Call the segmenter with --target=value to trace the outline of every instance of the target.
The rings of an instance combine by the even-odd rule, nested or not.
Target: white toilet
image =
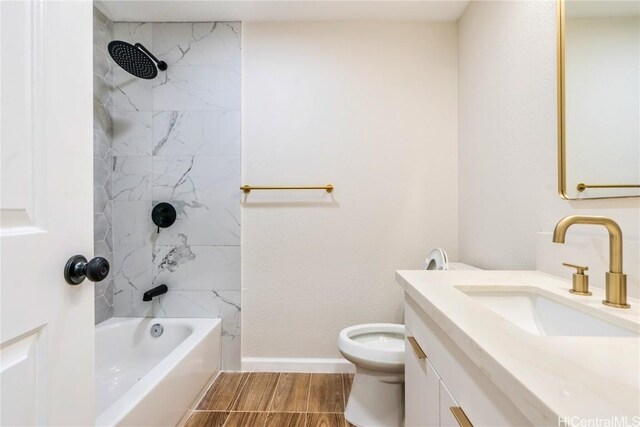
[[[345,358],[356,365],[356,372],[345,412],[345,418],[352,424],[358,427],[371,427],[375,426],[394,427],[403,426],[404,412],[404,349],[405,327],[399,324],[374,323],[352,326],[344,329],[340,332],[338,340],[338,348]]]
[[[400,427],[404,425],[404,350],[405,328],[403,324],[373,323],[347,327],[340,332],[338,340],[338,348],[342,355],[356,366],[356,372],[344,415],[347,421],[358,427]],[[473,267],[458,263],[449,263],[446,253],[442,249],[436,248],[427,257],[425,266],[427,270],[439,270],[476,269]]]

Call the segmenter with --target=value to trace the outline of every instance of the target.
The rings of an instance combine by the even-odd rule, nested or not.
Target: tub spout
[[[163,294],[167,293],[168,289],[168,287],[164,284],[162,284],[145,292],[143,295],[143,301],[151,301],[153,298]]]

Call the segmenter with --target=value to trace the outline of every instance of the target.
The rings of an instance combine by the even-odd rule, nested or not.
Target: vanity
[[[576,269],[572,281],[537,271],[450,270],[446,271],[398,271],[395,277],[405,293],[405,426],[613,426],[640,425],[640,300],[627,297],[626,275],[622,271],[622,232],[616,223],[608,218],[576,215],[560,220],[553,235],[553,243],[564,243],[566,229],[573,224],[597,224],[609,230],[609,269],[598,281],[607,287],[589,290],[586,265],[563,264]],[[559,0],[557,18],[558,100],[558,194],[569,200],[640,197],[640,171],[638,167],[640,131],[637,95],[640,75],[638,42],[640,9],[637,2],[587,2]]]
[[[397,271],[396,279],[404,291],[406,335],[405,349],[405,426],[539,426],[578,425],[586,420],[624,420],[624,425],[640,422],[640,301],[629,298],[631,308],[623,309],[604,306],[605,291],[596,288],[590,296],[572,294],[570,281],[536,271],[412,271]]]

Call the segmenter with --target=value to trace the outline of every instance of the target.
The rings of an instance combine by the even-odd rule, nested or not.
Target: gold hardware
[[[460,427],[473,427],[472,423],[470,421],[464,412],[461,407],[454,406],[449,408],[457,422]]]
[[[575,268],[577,271],[573,274],[572,289],[569,290],[569,292],[579,295],[589,296],[593,294],[589,290],[589,279],[588,275],[583,274],[588,270],[588,266],[580,266],[572,264],[567,263],[563,263],[563,265],[568,267]]]
[[[630,305],[626,301],[626,274],[610,272],[605,272],[606,282],[606,299],[602,301],[605,305],[618,308],[630,308]]]
[[[600,225],[604,226],[608,231],[609,235],[609,252],[610,256],[609,265],[609,271],[606,275],[606,299],[602,302],[606,305],[619,308],[629,308],[630,306],[626,300],[626,276],[623,272],[623,251],[622,232],[618,224],[614,221],[608,218],[600,216],[588,216],[575,215],[565,217],[558,222],[554,230],[553,237],[553,242],[558,243],[565,243],[565,239],[566,233],[569,227],[574,224]]]
[[[570,199],[566,192],[566,170],[565,166],[566,154],[565,137],[566,137],[565,114],[565,52],[565,0],[558,0],[557,5],[557,102],[557,110],[558,118],[557,122],[558,134],[558,193],[564,199]]]
[[[557,102],[558,154],[558,194],[564,199],[577,199],[567,194],[566,137],[566,82],[565,77],[566,64],[565,57],[566,47],[565,43],[566,35],[566,15],[565,6],[566,0],[558,0],[556,17],[557,27]],[[577,185],[577,191],[582,192],[589,188],[640,188],[640,185],[589,185],[581,183]],[[588,197],[592,199],[639,197],[636,195],[629,196],[610,196]]]
[[[407,340],[408,340],[412,348],[418,359],[426,359],[427,357],[415,338],[412,336],[407,336]]]
[[[327,193],[331,193],[334,189],[333,185],[329,184],[324,186],[256,186],[244,185],[239,188],[246,194],[250,193],[253,190],[312,190],[321,189],[327,191]]]
[[[576,188],[579,192],[583,192],[588,188],[640,188],[640,185],[632,184],[612,184],[608,185],[594,184],[589,184],[579,183]]]

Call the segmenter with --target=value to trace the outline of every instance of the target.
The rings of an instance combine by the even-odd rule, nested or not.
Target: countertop
[[[604,291],[594,288],[592,296],[579,296],[569,293],[570,281],[536,271],[442,271],[406,270],[396,272],[396,279],[406,293],[447,334],[534,425],[558,425],[559,417],[578,417],[582,419],[611,419],[615,417],[626,417],[629,424],[640,421],[640,337],[613,337],[539,336],[525,331],[460,291],[456,286],[509,287],[519,286],[539,288],[564,300],[585,305],[627,323],[632,322],[640,328],[640,301],[630,298],[631,309],[617,309],[603,305]]]

